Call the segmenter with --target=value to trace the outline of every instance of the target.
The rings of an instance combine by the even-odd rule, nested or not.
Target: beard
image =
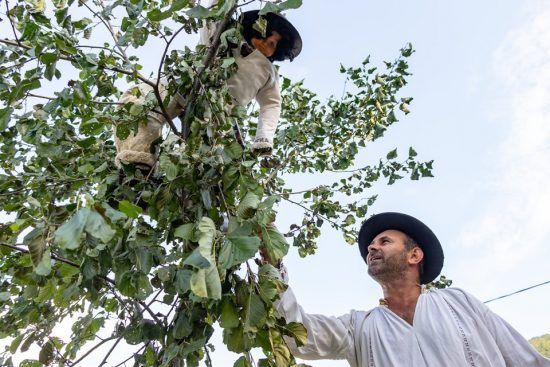
[[[378,281],[390,281],[404,278],[407,268],[407,264],[406,259],[407,251],[405,250],[401,252],[391,255],[387,257],[383,257],[375,262],[368,265],[368,274],[373,278]]]

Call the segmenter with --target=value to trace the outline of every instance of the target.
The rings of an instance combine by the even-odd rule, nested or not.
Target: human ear
[[[410,251],[409,262],[412,264],[418,264],[423,260],[424,256],[423,250],[419,247],[415,247],[411,250]]]

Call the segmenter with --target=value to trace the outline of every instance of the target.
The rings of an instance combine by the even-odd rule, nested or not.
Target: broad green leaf
[[[209,17],[211,13],[208,9],[200,5],[198,5],[193,8],[189,9],[186,13],[189,17],[203,19]]]
[[[184,293],[190,290],[190,280],[194,272],[189,269],[179,269],[176,273],[174,284],[178,293]]]
[[[256,332],[258,327],[263,323],[267,314],[264,303],[258,295],[254,293],[250,293],[246,301],[244,312],[245,312],[243,320],[243,328],[245,332]]]
[[[178,339],[182,339],[189,336],[192,332],[193,330],[193,326],[189,319],[183,314],[179,313],[178,317],[174,326],[173,333],[174,338]]]
[[[236,360],[233,366],[234,367],[252,367],[250,363],[248,361],[244,356],[241,356],[240,358]]]
[[[282,234],[274,227],[268,227],[263,229],[262,230],[262,235],[264,247],[266,248],[269,257],[272,261],[276,262],[282,259],[288,252],[289,246]]]
[[[139,214],[141,214],[143,210],[142,208],[126,200],[122,200],[119,204],[119,211],[125,214],[129,217],[133,218],[137,218]]]
[[[212,252],[212,247],[216,234],[216,228],[214,223],[211,218],[206,217],[202,217],[199,222],[197,228],[198,232],[198,236],[199,250],[202,256],[208,259],[210,259]]]
[[[88,216],[91,212],[89,208],[82,208],[68,221],[58,228],[55,234],[55,240],[61,248],[68,249],[75,249],[80,246],[81,238],[85,228]]]
[[[221,328],[236,328],[239,324],[239,319],[238,312],[235,306],[229,297],[224,297],[222,301],[221,308],[221,313],[219,321]]]
[[[264,15],[271,12],[273,13],[277,13],[281,12],[281,10],[280,6],[270,2],[266,2],[263,8],[259,11],[259,15]],[[254,29],[257,29],[261,34],[265,33],[261,31],[256,28],[256,25],[254,25]],[[265,21],[265,18],[260,17],[259,20]],[[260,25],[259,28],[261,28],[265,29],[266,28]]]
[[[43,253],[41,260],[36,266],[34,270],[36,274],[43,276],[48,276],[51,272],[51,259],[50,252],[51,251],[47,250]]]
[[[281,10],[292,9],[296,9],[302,6],[302,0],[286,0],[278,5]]]
[[[190,285],[191,291],[199,297],[215,299],[221,299],[221,284],[216,265],[212,265],[207,269],[200,269],[195,272],[191,277],[190,281]]]
[[[110,241],[116,233],[99,213],[95,212],[97,211],[90,210],[87,219],[85,229],[88,234],[94,237],[99,239],[103,242],[106,243]]]
[[[227,269],[231,267],[242,263],[255,255],[261,243],[258,237],[239,236],[237,237],[229,237],[221,249],[218,261],[222,268]]]
[[[260,203],[260,198],[255,194],[249,191],[243,198],[239,204],[237,208],[237,216],[243,219],[247,219],[251,218],[254,214]]]
[[[289,335],[293,337],[295,340],[298,346],[302,346],[306,344],[307,342],[307,330],[303,325],[303,324],[295,322],[289,322],[285,327],[286,331],[288,331]]]
[[[54,355],[54,346],[52,342],[51,341],[47,341],[42,347],[39,354],[39,360],[42,364],[47,365],[48,365],[53,361]]]
[[[177,227],[174,232],[174,236],[177,237],[181,238],[185,240],[191,240],[193,239],[193,235],[194,227],[195,227],[194,223],[186,223],[188,224],[184,224]]]
[[[0,302],[4,302],[9,300],[11,296],[11,293],[9,292],[0,292]]]
[[[394,159],[396,158],[398,154],[397,153],[397,149],[395,149],[387,153],[386,158],[389,160]]]
[[[14,109],[11,107],[8,107],[0,109],[0,132],[7,128],[12,112],[13,114]]]
[[[212,262],[211,257],[213,256],[209,255],[208,257],[203,256],[200,251],[200,248],[196,248],[184,261],[183,264],[185,265],[189,265],[199,269],[204,269],[209,268]]]
[[[46,248],[46,245],[44,235],[44,227],[40,226],[40,227],[35,228],[25,236],[23,240],[23,244],[27,246],[29,250],[34,267],[40,263],[43,254]]]
[[[169,181],[173,181],[178,175],[178,168],[170,159],[170,158],[164,155],[161,155],[159,159],[159,164],[161,169],[166,173],[166,177]]]

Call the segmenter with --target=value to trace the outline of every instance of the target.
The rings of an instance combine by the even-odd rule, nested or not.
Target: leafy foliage
[[[22,365],[72,365],[86,358],[83,345],[97,340],[99,331],[110,334],[105,340],[141,346],[133,357],[137,364],[147,366],[171,366],[180,360],[191,366],[209,362],[209,342],[215,322],[222,326],[224,342],[229,350],[242,354],[234,366],[255,366],[249,350],[260,347],[265,355],[259,366],[287,366],[295,363],[282,336],[304,343],[307,334],[303,326],[280,319],[272,306],[285,286],[273,265],[250,262],[261,246],[275,262],[288,253],[287,235],[302,256],[313,254],[324,222],[343,231],[346,242],[355,243],[357,222],[366,216],[377,195],[362,198],[376,182],[386,178],[388,185],[408,175],[412,180],[431,176],[432,162],[419,162],[412,147],[402,160],[394,149],[376,164],[352,169],[356,157],[366,143],[377,139],[396,121],[399,110],[407,114],[411,99],[397,97],[409,74],[406,61],[413,51],[408,44],[395,61],[386,63],[382,72],[367,59],[357,68],[340,68],[355,89],[323,103],[301,83],[282,78],[283,112],[275,143],[277,150],[273,157],[258,159],[236,141],[232,125],[239,124],[245,133],[255,132],[255,114],[233,105],[225,81],[236,70],[234,59],[228,55],[229,43],[238,41],[239,33],[232,25],[220,35],[220,45],[170,51],[171,42],[182,32],[193,33],[204,20],[227,20],[239,5],[233,0],[222,1],[210,10],[190,0],[98,1],[55,0],[50,10],[44,1],[9,3],[8,19],[13,28],[13,40],[0,40],[0,209],[15,219],[0,225],[0,338],[12,337],[12,343],[0,358],[3,364],[10,365],[12,354],[26,351],[33,344],[42,347],[37,360],[26,360]],[[145,174],[128,165],[120,171],[113,164],[114,153],[113,134],[125,139],[152,108],[166,115],[166,100],[161,99],[159,79],[168,79],[168,94],[182,93],[191,97],[182,122],[190,130],[187,138],[168,117],[171,135],[158,144],[160,154],[155,173]],[[156,76],[144,77],[139,59],[128,52],[144,46],[150,39],[166,43]],[[344,176],[336,181],[298,192],[285,185],[284,175],[335,172]],[[280,200],[292,202],[304,211],[304,218],[284,235],[272,226]],[[120,81],[147,83],[153,90],[144,106],[118,103]],[[54,326],[76,314],[70,342],[54,336]],[[267,2],[263,11],[298,8],[302,1]],[[112,41],[90,45],[100,29],[111,35]]]
[[[540,353],[544,356],[548,358],[550,358],[550,334],[545,334],[540,336],[529,339],[529,343]]]

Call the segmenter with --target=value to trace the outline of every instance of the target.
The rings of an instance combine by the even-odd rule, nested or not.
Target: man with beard
[[[481,302],[462,290],[456,288],[438,289],[427,289],[425,285],[433,281],[440,274],[444,258],[442,247],[436,236],[425,224],[413,217],[400,213],[382,213],[371,217],[363,223],[359,235],[359,248],[362,257],[367,264],[369,275],[381,285],[384,297],[379,306],[367,311],[352,311],[348,314],[338,317],[308,314],[298,304],[290,287],[282,296],[276,307],[286,321],[303,323],[308,332],[307,344],[298,348],[291,337],[286,340],[295,356],[304,359],[346,359],[351,366],[379,366],[384,367],[419,366],[481,366],[485,367],[524,366],[550,366],[550,361],[536,352],[522,336],[505,321],[491,311]]]

